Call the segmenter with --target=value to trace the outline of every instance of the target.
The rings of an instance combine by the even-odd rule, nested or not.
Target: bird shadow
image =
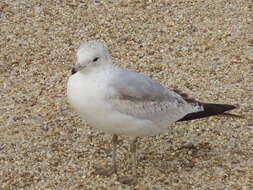
[[[166,174],[173,172],[173,173],[178,172],[183,169],[183,170],[188,171],[192,170],[198,163],[199,162],[205,160],[209,160],[211,155],[212,149],[211,144],[207,142],[204,142],[196,144],[189,143],[191,144],[185,144],[175,149],[171,147],[166,149],[166,151],[159,151],[155,150],[145,151],[145,150],[140,154],[139,155],[138,161],[139,165],[143,165],[144,168],[149,167],[159,171],[160,172]]]

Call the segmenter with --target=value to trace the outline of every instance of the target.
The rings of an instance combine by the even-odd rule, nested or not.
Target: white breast
[[[106,91],[104,83],[99,83],[99,78],[102,77],[101,74],[91,74],[93,75],[88,74],[86,75],[82,73],[77,73],[73,75],[69,78],[69,79],[67,87],[67,95],[70,103],[79,113],[83,117],[87,120],[90,115],[96,115],[103,111],[108,106],[106,106],[104,101],[103,101],[105,97],[105,91]],[[100,110],[99,108],[100,105]]]
[[[95,127],[106,132],[113,134],[133,136],[144,136],[153,135],[162,132],[159,128],[155,127],[151,121],[147,120],[139,119],[126,114],[121,113],[113,109],[113,106],[109,104],[106,100],[106,96],[108,95],[108,80],[110,80],[110,77],[106,76],[105,71],[91,75],[86,75],[81,73],[77,73],[71,76],[69,79],[67,87],[67,93],[68,99],[73,108],[77,111],[84,120],[93,127]]]

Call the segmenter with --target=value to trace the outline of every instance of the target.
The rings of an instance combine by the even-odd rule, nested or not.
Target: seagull
[[[118,138],[119,135],[130,136],[130,147],[132,167],[132,176],[118,178],[119,181],[126,184],[132,184],[136,183],[137,174],[136,169],[136,143],[138,137],[151,136],[168,132],[173,129],[169,126],[176,122],[191,120],[222,114],[237,107],[226,104],[222,104],[202,103],[189,98],[189,97],[179,91],[164,87],[160,84],[147,76],[141,74],[130,70],[123,69],[112,64],[112,59],[106,46],[102,43],[98,41],[89,41],[81,44],[76,53],[76,63],[68,80],[67,87],[67,96],[70,104],[89,125],[107,133],[112,134],[112,141],[113,149],[112,156],[113,166],[107,170],[98,169],[98,174],[110,176],[109,175],[117,172],[116,153]]]

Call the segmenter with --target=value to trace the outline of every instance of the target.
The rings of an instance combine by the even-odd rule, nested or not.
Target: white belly
[[[70,77],[68,82],[67,91],[68,98],[70,103],[85,121],[93,127],[95,127],[105,132],[113,134],[132,136],[146,136],[158,134],[166,131],[154,125],[151,121],[135,118],[129,115],[124,114],[119,112],[113,108],[110,104],[105,101],[108,89],[106,89],[106,78],[103,79],[103,85],[96,81],[102,81],[97,78],[100,76],[86,76],[82,74],[76,73]]]

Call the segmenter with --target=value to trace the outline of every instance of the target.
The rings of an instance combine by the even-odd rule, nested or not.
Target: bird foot
[[[137,179],[135,177],[121,176],[123,177],[118,177],[118,179],[117,179],[120,183],[125,184],[130,186],[131,185],[135,185],[137,183]]]
[[[92,174],[95,175],[99,175],[108,177],[114,174],[115,172],[116,174],[116,171],[114,167],[109,167],[111,168],[95,168],[95,169]]]

